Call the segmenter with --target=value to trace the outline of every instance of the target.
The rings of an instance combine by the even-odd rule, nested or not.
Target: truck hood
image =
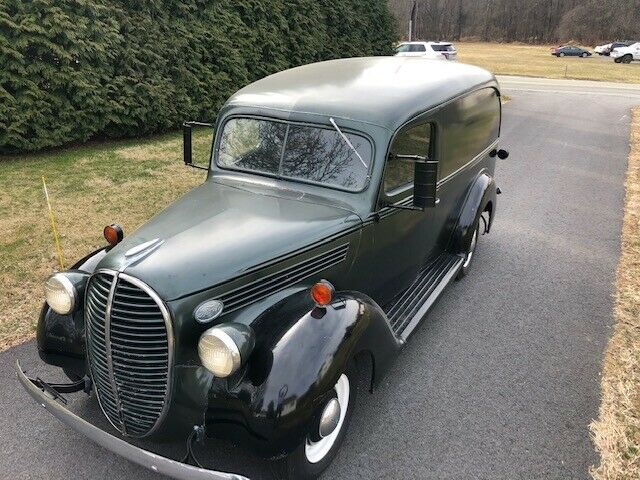
[[[167,302],[211,287],[235,277],[252,268],[353,226],[362,222],[358,216],[344,207],[315,202],[306,195],[287,196],[274,189],[245,189],[208,181],[182,197],[126,238],[109,252],[96,267],[124,272],[141,280],[152,288]]]

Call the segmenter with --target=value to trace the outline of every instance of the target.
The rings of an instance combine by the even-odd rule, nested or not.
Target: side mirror
[[[213,123],[207,123],[192,121],[184,121],[183,124],[183,160],[185,165],[204,170],[208,170],[208,167],[199,166],[193,164],[192,141],[192,127],[195,126],[210,127],[212,128],[216,125]]]
[[[184,164],[187,165],[192,166],[192,125],[188,122],[183,122],[183,156]]]
[[[437,196],[437,180],[438,162],[426,159],[418,161],[414,164],[414,181],[413,204],[414,207],[422,210],[426,208],[430,208],[435,207],[438,202]]]

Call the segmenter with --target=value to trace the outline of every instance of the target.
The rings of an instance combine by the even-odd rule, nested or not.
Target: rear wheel
[[[588,53],[586,52],[584,52],[581,54],[582,58],[586,58],[588,55]]]
[[[315,479],[329,466],[343,442],[351,417],[358,391],[359,378],[357,366],[352,360],[348,367],[338,379],[333,389],[333,399],[323,406],[323,412],[318,412],[324,419],[323,413],[329,409],[329,405],[334,399],[337,403],[332,404],[332,411],[336,412],[336,404],[340,413],[335,414],[335,422],[329,421],[331,432],[325,432],[324,436],[317,432],[310,432],[300,446],[286,458],[282,462],[285,478],[306,480]]]
[[[623,64],[629,64],[631,63],[633,59],[632,55],[628,54],[627,54],[623,56],[621,60]]]

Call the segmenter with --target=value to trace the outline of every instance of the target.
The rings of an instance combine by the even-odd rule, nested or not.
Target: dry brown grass
[[[589,58],[570,57],[558,58],[550,54],[551,45],[542,46],[536,45],[485,43],[456,42],[459,61],[480,66],[496,74],[507,75],[516,75],[551,78],[562,78],[634,83],[640,83],[640,62],[634,62],[630,64],[616,64],[611,58],[594,55]]]
[[[33,336],[40,306],[43,300],[42,281],[58,267],[42,189],[41,176],[45,176],[56,216],[67,267],[90,251],[105,244],[102,233],[104,225],[116,222],[122,225],[126,235],[151,216],[204,179],[204,172],[185,167],[181,161],[181,140],[178,133],[136,141],[106,142],[100,145],[71,148],[55,152],[17,157],[0,157],[0,283],[0,351]],[[194,138],[195,158],[206,159],[210,142],[210,132],[198,132]]]
[[[592,423],[591,429],[595,445],[601,456],[601,465],[592,469],[592,476],[599,480],[640,479],[640,109],[636,109],[633,116],[630,153],[626,184],[625,210],[622,237],[622,254],[617,268],[614,330],[606,351],[601,385],[602,397],[598,420]]]

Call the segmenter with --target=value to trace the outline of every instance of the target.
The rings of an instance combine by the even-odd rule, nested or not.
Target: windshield
[[[348,143],[336,129],[286,123],[277,121],[246,118],[233,118],[225,123],[218,149],[217,164],[222,168],[254,172],[282,178],[305,181],[343,189],[350,191],[362,191],[366,185],[371,163],[372,151],[370,142],[363,137],[349,133],[344,133]]]

